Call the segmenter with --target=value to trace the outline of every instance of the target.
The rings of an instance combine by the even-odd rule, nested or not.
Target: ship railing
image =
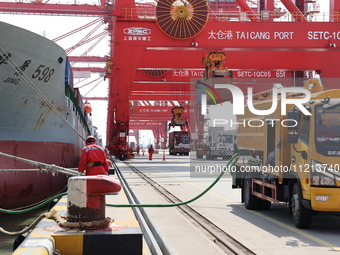
[[[91,131],[89,126],[88,125],[82,109],[79,105],[76,97],[70,86],[66,84],[65,87],[65,95],[72,101],[73,105],[73,111],[75,111],[76,115],[79,116],[80,121],[81,123],[85,128],[87,132],[87,134],[91,134]]]

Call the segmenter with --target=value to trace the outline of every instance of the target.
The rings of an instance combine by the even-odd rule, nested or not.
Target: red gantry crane
[[[110,38],[111,50],[109,58],[100,58],[106,62],[106,77],[109,81],[107,134],[107,147],[111,153],[122,159],[126,158],[127,138],[129,134],[131,113],[130,108],[130,101],[166,101],[189,102],[196,91],[190,88],[190,81],[203,77],[204,67],[201,60],[211,52],[222,52],[226,54],[225,65],[234,72],[234,79],[243,78],[239,85],[244,88],[246,83],[266,77],[288,78],[290,86],[299,85],[312,74],[319,74],[326,89],[338,87],[338,68],[340,32],[339,26],[340,18],[340,1],[330,0],[330,12],[324,20],[319,20],[318,9],[314,0],[296,0],[295,4],[290,0],[265,0],[253,1],[239,0],[231,1],[181,0],[159,0],[152,3],[137,4],[132,0],[116,0],[113,4],[103,1],[96,5],[73,4],[68,5],[39,2],[26,3],[14,2],[0,2],[0,11],[4,13],[21,13],[25,12],[45,14],[80,15],[102,17],[107,27],[107,33]],[[86,62],[90,58],[78,57]],[[85,39],[78,44],[84,43]]]
[[[195,92],[190,89],[190,78],[200,78],[202,70],[202,58],[212,51],[221,51],[227,54],[226,62],[230,69],[237,70],[236,77],[257,75],[252,71],[259,71],[269,75],[287,75],[291,86],[311,72],[318,73],[323,80],[325,88],[337,87],[337,60],[339,53],[337,46],[340,35],[338,28],[340,4],[335,1],[331,1],[331,14],[328,22],[313,20],[313,12],[309,7],[311,1],[298,1],[295,5],[289,0],[281,1],[282,6],[287,10],[280,9],[270,0],[259,1],[257,6],[251,6],[249,1],[239,0],[232,2],[240,7],[240,12],[224,10],[223,2],[215,1],[209,1],[210,5],[204,0],[182,1],[159,0],[155,6],[151,5],[142,6],[130,1],[117,1],[114,12],[115,45],[112,49],[112,55],[116,61],[110,87],[109,102],[108,130],[107,137],[109,149],[116,155],[124,153],[129,126],[129,115],[128,104],[129,100],[156,100],[191,101],[190,94]],[[163,75],[152,77],[146,75],[144,71],[164,71]],[[289,16],[288,21],[282,21],[282,15]]]

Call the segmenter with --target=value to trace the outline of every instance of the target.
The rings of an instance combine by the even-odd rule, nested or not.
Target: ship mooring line
[[[79,172],[75,170],[70,169],[57,166],[53,164],[48,164],[40,162],[27,159],[16,156],[11,155],[1,152],[0,153],[1,156],[9,157],[9,158],[36,166],[37,168],[41,170],[57,172],[68,175],[73,176],[79,175]]]
[[[45,218],[45,214],[46,213],[42,214],[29,226],[20,231],[11,232],[9,231],[4,230],[1,226],[0,228],[0,232],[1,232],[8,235],[20,235],[25,233],[35,228],[36,225],[44,218]]]

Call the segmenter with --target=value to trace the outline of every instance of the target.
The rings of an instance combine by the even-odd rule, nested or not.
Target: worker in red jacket
[[[88,136],[85,141],[87,146],[83,148],[80,160],[78,167],[78,172],[79,172],[83,173],[86,169],[86,175],[106,175],[109,170],[108,162],[107,160],[107,156],[105,152],[101,147],[96,144],[96,139],[92,136]]]
[[[154,149],[152,145],[151,144],[148,150],[149,156],[149,160],[152,160],[152,156],[154,152]]]

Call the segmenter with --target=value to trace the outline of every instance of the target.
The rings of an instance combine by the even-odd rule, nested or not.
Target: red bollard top
[[[79,181],[81,182],[86,181],[86,193],[89,194],[95,194],[99,195],[100,194],[115,193],[120,191],[121,190],[121,186],[120,182],[115,179],[105,175],[98,175],[96,176],[80,176],[72,177],[68,180],[73,179],[70,181]]]

